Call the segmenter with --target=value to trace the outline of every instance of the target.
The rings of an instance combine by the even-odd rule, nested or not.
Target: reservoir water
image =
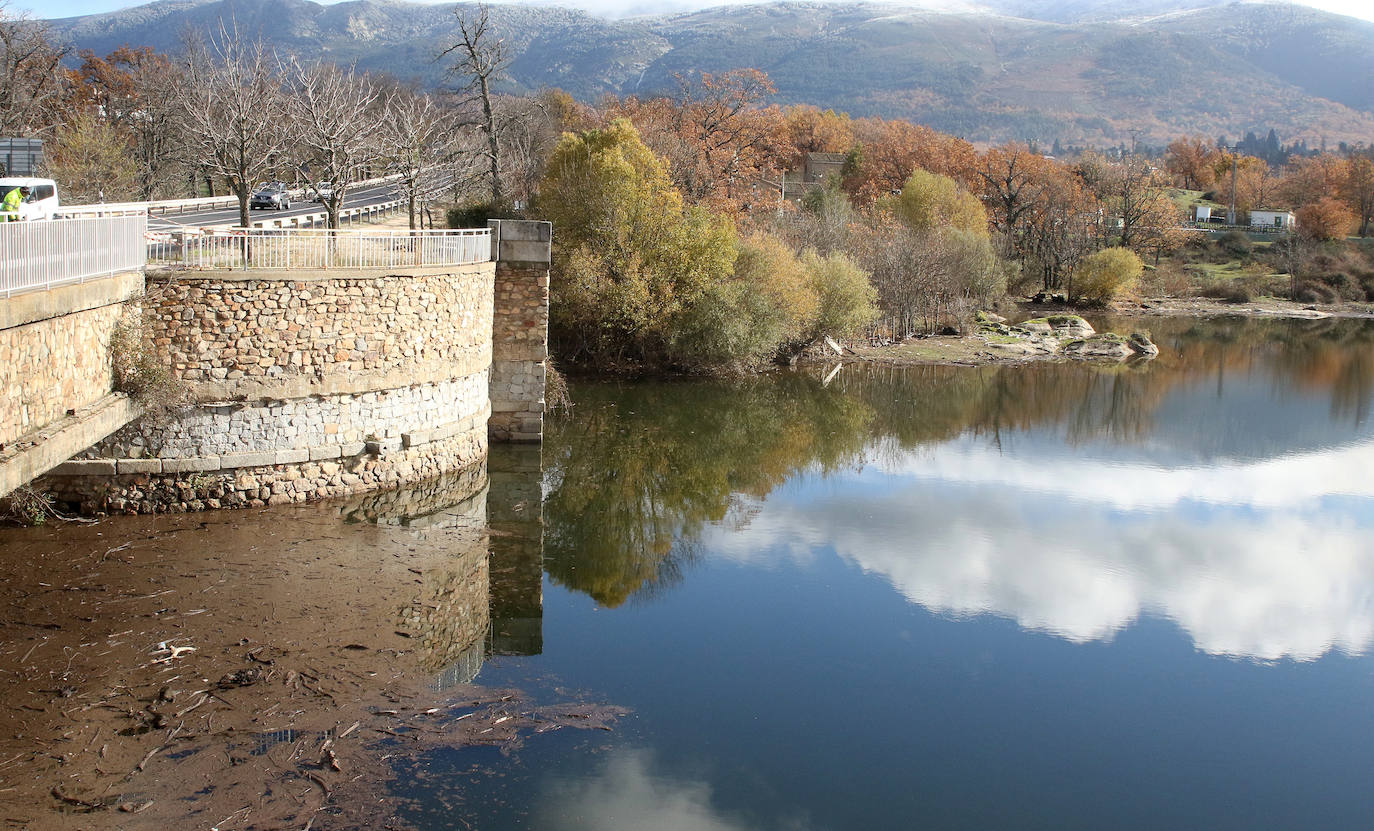
[[[385,825],[336,804],[352,796],[325,765],[292,780],[308,800],[314,771],[334,788],[314,828],[515,829],[953,829],[1366,828],[1374,811],[1374,425],[1374,325],[1364,321],[1194,320],[1149,320],[1161,357],[1146,364],[815,368],[738,381],[575,382],[572,408],[549,419],[541,452],[493,447],[489,484],[470,480],[367,502],[206,518],[114,519],[86,529],[0,531],[6,560],[76,562],[121,540],[179,534],[102,579],[148,581],[140,567],[229,579],[224,601],[141,600],[136,623],[71,612],[73,647],[134,627],[144,638],[166,637],[153,607],[172,607],[192,639],[235,655],[258,641],[310,654],[326,703],[293,685],[291,702],[333,708],[301,759],[366,736],[349,757],[367,793],[385,803]],[[293,564],[303,551],[329,571],[307,591],[336,591],[342,599],[310,607],[311,625],[290,621],[290,645],[272,627],[288,601],[275,597],[268,612],[230,612],[265,595],[246,562],[276,562],[276,578],[305,586],[314,573]],[[66,630],[29,631],[14,621],[36,607],[12,590],[28,571],[13,565],[1,667]],[[44,706],[37,681],[0,690],[6,701]],[[348,676],[363,716],[344,715],[343,690],[318,678]],[[378,705],[373,694],[407,673],[423,680],[410,689]],[[212,726],[187,764],[234,743]],[[291,707],[268,712],[267,696],[250,729],[275,730]],[[79,827],[123,827],[134,819],[107,812]],[[368,719],[406,718],[410,721],[368,733]],[[75,679],[75,699],[105,695]],[[223,549],[213,569],[186,564]],[[220,827],[253,828],[251,812]],[[396,569],[356,565],[394,556]],[[257,555],[230,554],[246,538]],[[283,750],[268,778],[290,766]],[[127,676],[97,665],[89,676]]]

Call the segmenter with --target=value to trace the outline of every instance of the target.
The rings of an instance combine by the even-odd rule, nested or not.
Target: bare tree
[[[363,167],[381,157],[383,148],[376,137],[378,116],[385,118],[387,109],[382,92],[364,75],[326,63],[303,66],[293,59],[290,65],[290,94],[287,99],[289,122],[299,150],[313,165],[312,171],[330,182],[332,186],[324,202],[328,227],[337,229],[339,211],[348,188]]]
[[[415,229],[423,224],[423,215],[432,201],[449,186],[453,177],[452,171],[443,171],[442,165],[452,154],[453,113],[439,105],[432,97],[409,90],[397,90],[388,97],[388,105],[380,137],[383,147],[383,156],[389,170],[399,176],[398,186],[408,203],[409,227]]]
[[[67,47],[51,44],[45,23],[9,14],[6,9],[7,3],[0,0],[0,135],[9,136],[34,135],[53,126],[46,110],[56,102],[62,91],[61,62],[68,52]]]
[[[82,52],[83,61],[69,96],[87,99],[87,106],[99,112],[110,125],[127,134],[137,168],[139,199],[149,201],[156,193],[170,191],[173,180],[184,179],[185,170],[178,171],[176,162],[182,136],[181,113],[176,93],[183,83],[179,66],[166,56],[146,47],[132,48],[125,46],[102,58],[89,51]]]
[[[501,204],[505,199],[501,178],[501,153],[497,121],[493,106],[491,85],[504,77],[504,72],[511,59],[503,41],[495,37],[490,30],[488,6],[479,3],[475,20],[464,16],[462,5],[454,9],[458,27],[458,41],[442,51],[438,57],[442,59],[452,55],[454,61],[449,70],[452,75],[463,79],[464,105],[481,104],[481,119],[479,125],[486,139],[485,155],[487,159],[491,194],[494,203]]]
[[[255,181],[267,172],[289,145],[285,98],[275,64],[261,40],[245,41],[235,27],[227,28],[222,24],[209,42],[192,41],[187,46],[186,81],[178,93],[186,128],[186,149],[189,161],[210,175],[223,178],[239,201],[241,225],[250,225],[249,199]]]

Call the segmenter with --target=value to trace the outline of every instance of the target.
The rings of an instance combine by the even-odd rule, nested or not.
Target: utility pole
[[[1238,162],[1238,148],[1233,148],[1231,163],[1231,186],[1230,201],[1227,220],[1228,227],[1237,225],[1236,204],[1236,186]]]

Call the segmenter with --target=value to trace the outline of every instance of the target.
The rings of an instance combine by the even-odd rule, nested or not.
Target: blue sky
[[[541,4],[571,6],[599,14],[615,17],[638,13],[677,12],[723,5],[731,5],[751,0],[555,0]],[[26,12],[35,18],[58,18],[105,12],[142,4],[115,0],[10,0],[10,12]],[[1302,4],[1374,22],[1374,4],[1366,0],[1313,0]],[[911,5],[938,7],[943,6],[963,8],[977,4],[977,0],[911,0]]]

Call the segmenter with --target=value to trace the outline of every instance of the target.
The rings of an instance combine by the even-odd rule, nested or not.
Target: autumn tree
[[[782,151],[778,160],[783,169],[796,169],[810,152],[847,153],[856,142],[853,120],[845,113],[838,113],[829,109],[823,111],[816,107],[807,105],[784,108],[782,117],[783,143]]]
[[[122,47],[107,55],[102,61],[89,52],[82,68],[83,81],[100,91],[96,94],[105,99],[103,112],[127,135],[137,169],[139,199],[146,201],[161,193],[171,193],[186,170],[181,158],[183,121],[178,106],[177,90],[183,82],[181,70],[170,58],[147,47],[138,48]]]
[[[1014,244],[1022,259],[1023,274],[1038,276],[1044,289],[1048,291],[1060,288],[1082,258],[1097,249],[1099,236],[1100,204],[1096,196],[1072,170],[1057,166],[1048,166],[1035,170],[1033,191],[1022,191],[1033,198],[1028,201],[1028,209],[1020,214],[1020,224]]]
[[[1166,151],[1165,163],[1166,169],[1177,177],[1183,188],[1188,189],[1206,190],[1216,182],[1217,150],[1208,140],[1200,136],[1181,137],[1169,144]]]
[[[880,198],[898,193],[913,171],[920,169],[950,177],[966,187],[973,187],[976,180],[977,153],[969,142],[906,121],[865,118],[854,121],[857,146],[844,185],[859,204],[868,205]]]
[[[1080,173],[1095,191],[1102,203],[1110,222],[1106,230],[1107,235],[1117,237],[1120,245],[1140,253],[1148,252],[1156,255],[1176,243],[1183,212],[1170,198],[1152,165],[1142,157],[1130,156],[1119,161],[1109,162],[1098,157],[1085,159],[1080,166]]]
[[[688,207],[669,177],[665,164],[652,154],[628,120],[616,120],[604,129],[565,135],[553,151],[540,190],[540,211],[556,228],[551,296],[551,333],[567,358],[605,364],[629,361],[657,364],[666,360],[675,322],[715,284],[731,273],[737,245],[733,227],[696,206]]]
[[[102,201],[124,201],[136,199],[139,193],[137,163],[129,155],[127,137],[112,124],[91,111],[78,111],[57,129],[56,135],[47,150],[45,164],[47,174],[61,184],[64,198],[74,203],[92,203]]]
[[[964,190],[950,177],[918,169],[911,174],[892,203],[894,213],[916,231],[926,231],[947,227],[984,236],[988,233],[987,214],[978,198]]]
[[[1344,202],[1333,197],[1325,197],[1300,208],[1296,213],[1298,231],[1301,236],[1309,240],[1322,241],[1331,241],[1344,239],[1354,232],[1359,225],[1359,220]]]
[[[1348,161],[1334,154],[1324,153],[1316,156],[1297,158],[1288,164],[1279,195],[1288,205],[1296,207],[1315,202],[1322,198],[1339,192],[1347,177]]]
[[[732,201],[746,178],[757,177],[759,168],[767,164],[766,147],[775,134],[776,111],[766,111],[761,106],[776,89],[766,74],[756,69],[740,69],[718,74],[704,73],[691,78],[680,76],[676,111],[677,131],[685,141],[689,156],[676,177],[685,196],[693,203],[711,201],[720,204]]]
[[[1347,163],[1345,176],[1340,184],[1339,192],[1351,208],[1359,223],[1358,232],[1361,237],[1368,237],[1371,222],[1374,218],[1374,160],[1366,156],[1352,156]]]
[[[1015,241],[1023,238],[1039,197],[1045,187],[1047,169],[1051,167],[1049,162],[1023,145],[1009,144],[988,150],[981,158],[975,170],[994,227]]]

